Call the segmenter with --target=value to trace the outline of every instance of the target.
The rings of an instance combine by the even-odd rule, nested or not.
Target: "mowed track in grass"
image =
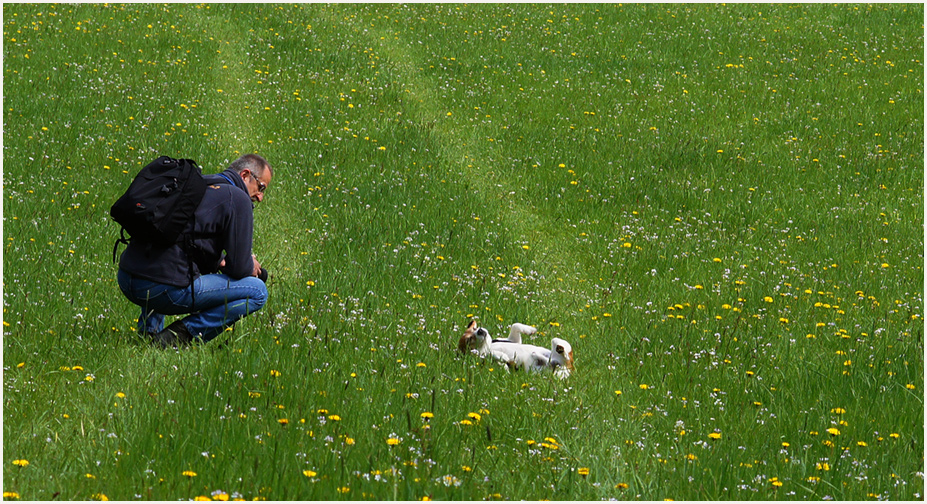
[[[4,5],[4,490],[7,498],[134,499],[221,498],[320,499],[915,499],[923,496],[923,12],[922,6],[290,5],[13,5]],[[264,154],[276,168],[273,184],[256,213],[256,253],[271,272],[269,304],[230,331],[228,342],[177,352],[157,352],[134,339],[134,310],[117,291],[111,246],[117,231],[105,212],[138,169],[160,153],[195,158],[211,173],[246,151]],[[576,350],[577,372],[567,381],[519,373],[453,354],[458,334],[472,317],[499,335],[514,321],[538,326],[534,344],[565,337]]]

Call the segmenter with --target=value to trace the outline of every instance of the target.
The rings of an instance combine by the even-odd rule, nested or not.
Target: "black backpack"
[[[113,257],[115,263],[119,243],[129,244],[124,233],[128,232],[131,238],[142,240],[155,246],[185,245],[192,242],[192,237],[181,235],[193,219],[195,211],[204,196],[207,185],[196,162],[188,159],[174,159],[166,156],[162,156],[143,168],[136,176],[126,192],[111,206],[110,215],[121,226],[120,235],[114,246]]]

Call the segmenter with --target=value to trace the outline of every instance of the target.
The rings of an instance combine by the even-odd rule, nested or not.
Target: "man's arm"
[[[253,209],[248,195],[238,189],[230,191],[231,197],[229,219],[226,231],[225,247],[226,251],[223,272],[233,278],[238,279],[250,276],[257,276],[260,272],[260,265],[252,254],[253,232]]]

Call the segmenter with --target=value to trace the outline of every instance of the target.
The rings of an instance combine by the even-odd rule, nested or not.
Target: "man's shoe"
[[[170,347],[176,348],[189,345],[195,339],[179,319],[160,332],[152,336],[152,343],[160,348],[164,349]]]

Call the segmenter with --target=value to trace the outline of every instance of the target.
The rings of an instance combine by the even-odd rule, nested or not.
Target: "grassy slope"
[[[789,495],[910,498],[922,490],[922,456],[923,121],[922,10],[910,7],[735,7],[327,6],[134,6],[4,6],[5,489],[29,498],[87,498],[102,492],[112,498],[190,498],[220,489],[250,498],[519,498],[775,498]],[[261,314],[239,323],[230,346],[173,354],[152,351],[132,342],[132,311],[114,287],[106,209],[137,168],[159,152],[189,156],[215,172],[239,153],[265,154],[276,167],[273,191],[259,208],[256,250],[273,272],[271,301]],[[498,332],[517,320],[573,342],[580,371],[568,383],[512,374],[449,356],[459,329],[473,315]],[[422,430],[421,412],[434,413],[431,430]]]

